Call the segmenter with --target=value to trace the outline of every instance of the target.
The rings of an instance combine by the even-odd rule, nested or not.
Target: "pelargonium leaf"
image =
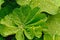
[[[31,6],[32,8],[37,6],[40,7],[42,13],[42,11],[43,11],[48,13],[54,15],[56,14],[60,5],[60,0],[32,0],[31,2]]]
[[[8,30],[7,28],[8,31],[10,27],[11,28],[10,32],[13,28],[17,27],[15,28],[22,29],[24,33],[27,38],[32,40],[34,37],[34,36],[40,38],[42,34],[42,32],[44,28],[45,26],[46,28],[45,23],[47,19],[46,15],[43,13],[38,12],[40,11],[40,8],[38,7],[36,7],[32,9],[30,6],[26,5],[24,6],[22,6],[19,8],[14,9],[12,13],[8,15],[6,15],[3,19],[2,18],[0,23],[7,26],[6,29],[8,26]],[[16,37],[17,36],[16,39],[18,40],[20,40],[19,35],[18,34],[21,32],[15,32],[17,33]],[[42,29],[41,30],[39,26],[41,26]],[[4,31],[7,33],[9,32]],[[8,35],[10,35],[9,33]],[[34,22],[34,20],[35,20],[35,21]],[[30,24],[31,24],[31,25],[30,26]],[[43,25],[44,25],[44,26],[43,27]],[[33,28],[33,26],[34,26],[34,27]],[[36,29],[36,27],[37,27],[37,28]],[[36,30],[37,30],[37,31],[36,32]],[[23,39],[22,38],[22,40],[23,40]],[[18,38],[19,38],[19,39],[18,39]]]
[[[46,15],[43,13],[38,13],[40,9],[41,8],[37,7],[31,10],[31,8],[30,7],[26,5],[25,7],[21,7],[14,10],[13,13],[16,14],[16,15],[20,20],[22,23],[26,25],[27,24],[28,26],[31,22],[31,24],[35,23],[34,21],[35,20],[37,22],[39,22],[41,20],[43,20],[45,22],[47,19]],[[29,12],[26,13],[27,10]],[[36,23],[37,25],[39,23]],[[25,10],[23,9],[26,8]],[[26,12],[24,12],[24,11],[25,11]],[[25,15],[26,14],[28,15]],[[13,19],[14,19],[14,18],[13,17]]]
[[[43,11],[48,13],[54,15],[57,13],[58,9],[60,6],[60,0],[16,0],[18,4],[22,6],[23,5],[28,5],[32,7],[30,8],[40,7],[41,9],[40,13],[41,12],[43,12]]]
[[[36,8],[32,9],[29,6],[25,5],[25,7],[23,6],[20,7],[20,8],[15,9],[13,12],[14,15],[16,15],[19,18],[19,20],[17,20],[15,22],[17,21],[19,22],[19,20],[20,20],[21,23],[23,23],[21,24],[22,26],[19,26],[22,27],[24,30],[25,35],[28,39],[33,39],[34,38],[34,36],[39,37],[41,36],[42,31],[37,31],[40,32],[39,34],[36,31],[35,34],[37,33],[37,35],[34,35],[34,32],[33,32],[34,30],[31,27],[36,25],[38,27],[41,24],[41,28],[45,23],[47,19],[46,15],[44,13],[38,13],[40,9],[39,7],[36,7]],[[34,24],[31,26],[31,25],[29,25],[29,23]],[[27,15],[24,14],[26,13],[27,10]],[[39,22],[40,20],[43,20],[43,21]],[[15,20],[13,16],[13,20]],[[28,28],[25,28],[27,26]],[[33,21],[36,20],[35,22]],[[27,18],[25,19],[25,18]],[[40,29],[40,30],[42,30]],[[26,7],[27,7],[27,8]],[[26,9],[25,8],[26,8]],[[25,9],[25,10],[24,9]],[[29,11],[30,10],[30,11]],[[17,19],[17,18],[16,19]],[[36,19],[37,19],[37,20]],[[34,23],[33,22],[34,22]],[[36,22],[36,23],[35,22]],[[35,24],[34,23],[35,23]],[[27,25],[26,25],[27,24]],[[45,26],[46,27],[46,26]],[[34,28],[35,28],[35,27]]]
[[[55,40],[59,39],[60,38],[56,36],[56,35],[60,36],[60,12],[57,12],[59,13],[53,16],[49,16],[49,20],[48,18],[47,23],[48,28],[46,33],[44,34],[47,34],[51,36],[51,38],[52,36],[54,40]],[[59,11],[60,11],[60,10],[59,9]],[[57,39],[55,39],[55,38],[56,38]]]
[[[60,35],[60,30],[59,32],[60,28],[60,24],[59,26],[60,22],[60,13],[56,14],[58,15],[50,16],[47,22],[48,30],[49,34],[55,34]]]

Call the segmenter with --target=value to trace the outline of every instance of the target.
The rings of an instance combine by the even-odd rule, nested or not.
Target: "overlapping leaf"
[[[27,4],[31,6],[31,8],[40,7],[41,8],[41,12],[43,12],[43,11],[53,15],[55,15],[58,10],[58,9],[60,6],[60,0],[16,0],[19,5],[27,5]]]
[[[41,12],[43,12],[43,11],[53,15],[55,15],[58,10],[59,6],[60,6],[60,2],[57,2],[60,0],[32,0],[31,2],[31,6],[32,8],[37,6],[41,8]]]
[[[59,37],[56,36],[54,35],[57,35],[60,36],[60,13],[58,12],[59,13],[53,16],[50,16],[47,22],[47,26],[48,26],[48,31],[47,31],[47,34],[49,34],[50,36],[53,37],[53,39],[50,38],[50,40],[59,40]],[[48,36],[46,35],[46,36]],[[57,37],[57,38],[56,37]],[[47,39],[47,38],[46,39]],[[56,38],[56,39],[55,38]],[[48,39],[49,40],[49,39]]]
[[[9,31],[10,28],[11,28],[11,30],[10,31],[12,30],[12,33],[13,33],[13,30],[12,29],[13,29],[13,27],[17,27],[18,29],[22,29],[24,31],[25,36],[29,39],[33,39],[35,35],[37,37],[40,38],[42,34],[42,31],[43,31],[44,27],[43,25],[46,25],[44,24],[46,21],[47,19],[46,15],[44,13],[41,13],[39,12],[40,8],[39,7],[36,7],[34,9],[31,9],[31,7],[27,5],[23,6],[19,8],[17,8],[13,11],[14,12],[6,16],[6,15],[4,19],[1,19],[1,24],[3,24],[6,25],[8,28],[7,30],[4,31],[9,34],[8,35],[11,35],[9,33],[11,33],[11,32],[6,32],[8,30]],[[22,33],[18,31],[18,33],[16,34],[16,38],[17,40],[23,40],[23,38],[21,37]],[[22,38],[19,38],[19,36]],[[4,34],[7,35],[7,34]],[[43,20],[45,20],[43,21]],[[42,30],[41,29],[42,28]],[[43,24],[43,25],[42,24]],[[36,25],[36,26],[35,26]],[[46,26],[45,26],[46,27]],[[16,31],[17,32],[17,31]],[[19,33],[20,33],[20,34]],[[4,35],[3,35],[4,36]]]
[[[49,19],[47,23],[47,25],[50,27],[48,29],[51,34],[56,34],[60,35],[60,30],[59,32],[60,28],[60,24],[59,26],[60,22],[60,13],[54,16],[49,17]]]

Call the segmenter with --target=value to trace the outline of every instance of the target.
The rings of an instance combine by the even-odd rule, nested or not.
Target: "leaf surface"
[[[32,9],[36,7],[40,7],[41,11],[39,12],[46,12],[53,15],[57,14],[58,9],[60,6],[60,0],[16,0],[18,4],[22,6],[23,5],[27,5],[31,6]]]

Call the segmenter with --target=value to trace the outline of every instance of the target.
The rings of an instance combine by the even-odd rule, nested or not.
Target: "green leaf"
[[[1,4],[4,3],[4,0],[0,0],[0,10],[1,8]]]
[[[0,24],[0,34],[5,37],[9,35],[15,34],[18,30],[18,28],[14,27],[8,27],[4,25]],[[2,31],[1,32],[1,30],[2,30]]]
[[[34,9],[31,9],[31,7],[28,6],[29,5],[21,6],[20,8],[17,8],[13,11],[12,19],[15,20],[14,22],[17,23],[21,22],[21,25],[19,25],[21,29],[22,28],[24,30],[24,33],[25,35],[28,39],[33,39],[34,37],[35,36],[39,38],[40,38],[42,33],[41,32],[43,31],[41,29],[39,30],[39,26],[41,24],[41,27],[43,29],[44,27],[47,27],[45,26],[45,23],[47,19],[46,15],[44,13],[41,13],[39,12],[40,8],[39,7],[36,7]],[[35,30],[32,29],[34,28],[37,26],[36,31],[38,27],[38,32],[35,31]],[[32,28],[32,26],[35,26],[35,27]],[[20,18],[18,20],[15,19]],[[14,14],[16,17],[14,17]],[[33,25],[30,25],[30,24],[33,24]],[[26,29],[25,27],[27,27]],[[19,21],[19,20],[21,20]],[[36,20],[34,21],[34,20]],[[18,21],[16,22],[16,21]],[[21,25],[23,25],[21,26]],[[35,26],[35,25],[37,25]],[[27,15],[26,15],[27,14]],[[41,20],[41,21],[40,20]],[[44,25],[44,26],[43,26]],[[42,27],[43,26],[43,27]],[[35,31],[35,32],[34,31]]]
[[[60,12],[57,12],[59,13],[53,16],[49,16],[49,20],[48,18],[47,23],[48,28],[46,33],[44,34],[47,34],[51,36],[52,38],[53,36],[53,40],[57,40],[58,38],[57,36],[57,39],[55,39],[57,34],[59,37],[60,35]],[[48,40],[47,37],[46,39]],[[50,39],[52,40],[51,37]]]
[[[24,35],[22,30],[20,29],[16,34],[15,38],[16,36],[16,40],[24,40]]]
[[[36,24],[40,25],[41,22],[46,22],[47,18],[45,14],[40,13],[39,10],[41,8],[37,7],[31,10],[31,7],[30,7],[26,5],[27,6],[23,6],[19,8],[17,8],[13,11],[13,15],[15,15],[19,18],[21,23],[25,25],[28,25],[32,24],[35,25],[33,24],[37,25]],[[17,21],[16,18],[15,20]],[[27,13],[27,11],[28,11],[28,12]],[[27,14],[27,15],[26,16],[26,14]],[[32,15],[31,16],[31,14],[32,14]],[[13,17],[13,19],[14,19],[14,18]]]
[[[60,6],[60,0],[16,0],[19,5],[28,5],[32,7],[30,8],[40,7],[41,11],[39,12],[43,12],[43,11],[53,15],[57,14],[58,9]]]
[[[30,6],[33,8],[38,6],[39,8],[40,6],[41,12],[46,12],[53,15],[57,14],[58,9],[60,5],[60,0],[32,0]]]
[[[47,19],[46,15],[44,13],[40,13],[39,10],[41,9],[39,7],[36,7],[33,9],[29,6],[28,5],[22,6],[19,8],[14,9],[14,11],[11,14],[7,15],[3,19],[2,18],[0,24],[2,24],[5,25],[6,27],[3,27],[4,28],[3,32],[1,32],[1,35],[3,35],[3,36],[8,36],[8,35],[15,34],[16,33],[16,39],[19,40],[21,39],[21,40],[25,40],[22,37],[21,38],[19,38],[21,36],[21,34],[24,35],[20,32],[21,30],[18,29],[22,29],[25,35],[30,40],[32,40],[34,38],[34,36],[40,38],[42,34],[42,31],[43,31],[44,27],[47,27],[45,26],[45,23]],[[14,28],[17,28],[16,31],[14,31]],[[2,34],[3,33],[5,32],[6,34]],[[9,32],[12,31],[12,32]],[[21,33],[21,34],[18,33]],[[30,25],[30,24],[32,24]],[[33,26],[35,26],[33,27]],[[17,32],[17,31],[19,31]],[[9,33],[11,33],[9,34]],[[43,25],[44,25],[44,26]],[[41,27],[40,26],[41,26]],[[2,29],[2,28],[1,28]],[[8,31],[7,31],[8,30]],[[8,33],[8,34],[7,33]],[[20,36],[19,35],[20,35]]]
[[[48,33],[53,35],[54,34],[60,35],[60,30],[59,32],[60,28],[60,24],[59,26],[60,22],[60,13],[57,14],[53,16],[50,16],[47,22],[48,29]]]

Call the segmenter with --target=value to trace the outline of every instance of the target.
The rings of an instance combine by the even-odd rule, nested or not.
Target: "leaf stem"
[[[53,35],[53,40],[55,40],[55,35]]]

